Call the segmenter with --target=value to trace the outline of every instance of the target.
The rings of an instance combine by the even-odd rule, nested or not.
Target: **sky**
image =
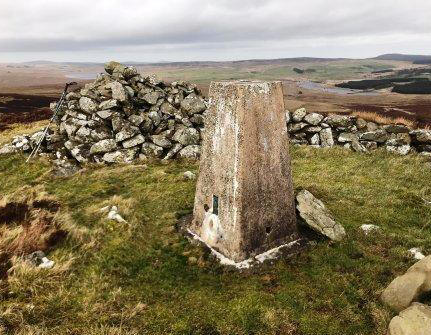
[[[431,0],[199,0],[0,0],[0,62],[17,62],[37,60],[99,62],[108,60],[149,62],[170,61],[215,61],[249,59],[268,59],[306,56],[313,57],[337,57],[364,58],[386,53],[431,54]]]

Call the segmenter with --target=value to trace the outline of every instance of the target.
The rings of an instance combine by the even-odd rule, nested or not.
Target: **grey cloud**
[[[431,2],[424,0],[376,0],[372,1],[344,0],[304,0],[300,1],[282,0],[168,0],[160,1],[138,0],[31,0],[0,0],[0,53],[9,56],[15,53],[30,53],[42,52],[52,55],[63,52],[78,53],[83,51],[92,52],[96,55],[98,51],[127,47],[149,49],[170,46],[171,51],[181,54],[184,50],[197,57],[202,54],[202,48],[212,46],[215,53],[228,47],[236,50],[249,49],[261,54],[258,48],[280,45],[287,51],[295,45],[302,45],[305,52],[310,45],[321,45],[322,52],[328,46],[355,41],[359,51],[366,43],[369,49],[377,43],[392,45],[394,40],[419,45],[423,40],[424,53],[430,52],[431,21],[429,17]]]

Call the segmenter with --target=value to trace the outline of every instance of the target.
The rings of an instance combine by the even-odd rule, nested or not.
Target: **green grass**
[[[243,272],[234,271],[220,266],[199,247],[191,244],[173,229],[178,216],[192,211],[195,182],[182,180],[182,172],[189,170],[197,172],[197,165],[185,162],[173,162],[166,165],[151,163],[146,169],[140,166],[91,168],[70,178],[54,179],[48,174],[49,164],[40,160],[25,165],[22,156],[5,156],[0,158],[0,188],[2,196],[27,185],[42,185],[51,194],[57,197],[77,225],[90,231],[91,238],[78,244],[69,239],[49,255],[59,266],[73,258],[71,267],[61,274],[51,270],[12,275],[11,289],[14,293],[0,302],[0,319],[11,328],[10,334],[262,334],[332,335],[386,334],[388,323],[393,314],[379,302],[379,293],[394,277],[407,269],[414,261],[407,256],[407,249],[420,246],[425,254],[431,253],[431,209],[422,199],[431,200],[430,169],[420,157],[400,157],[381,152],[370,154],[352,153],[343,149],[291,148],[295,189],[307,188],[324,202],[347,231],[347,239],[341,243],[319,241],[297,256]],[[129,224],[108,222],[97,210],[112,200],[117,203]],[[358,230],[361,224],[377,224],[382,230],[366,236]],[[188,262],[191,255],[199,260],[196,264]]]
[[[267,65],[253,66],[243,65],[219,67],[208,67],[176,68],[156,70],[156,72],[159,77],[166,80],[176,80],[180,78],[197,83],[208,83],[213,80],[246,79],[275,80],[290,78],[306,78],[312,80],[339,80],[361,78],[365,74],[378,70],[393,68],[393,65],[385,62],[370,60],[363,60],[347,61],[341,60],[324,63],[316,62],[299,63],[286,61],[286,65]],[[296,67],[303,69],[312,69],[316,71],[299,75],[292,70]]]

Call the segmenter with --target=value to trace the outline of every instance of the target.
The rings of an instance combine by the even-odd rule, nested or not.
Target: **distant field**
[[[177,67],[140,67],[142,73],[153,73],[157,74],[159,78],[170,81],[180,79],[201,83],[207,83],[213,80],[246,79],[259,79],[266,80],[289,79],[307,79],[319,81],[331,80],[358,79],[373,75],[371,72],[395,68],[394,62],[370,60],[344,60],[340,61],[320,62],[292,62],[280,65],[264,64],[266,65],[253,64],[249,65],[201,66],[183,68]],[[306,71],[300,74],[294,71],[295,68]]]

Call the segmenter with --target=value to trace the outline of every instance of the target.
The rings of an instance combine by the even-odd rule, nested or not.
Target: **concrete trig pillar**
[[[227,257],[237,262],[297,239],[297,231],[287,134],[282,86],[281,82],[245,81],[228,81],[224,82],[212,82],[209,90],[210,106],[206,119],[199,175],[197,185],[191,230],[210,246],[217,250]]]

